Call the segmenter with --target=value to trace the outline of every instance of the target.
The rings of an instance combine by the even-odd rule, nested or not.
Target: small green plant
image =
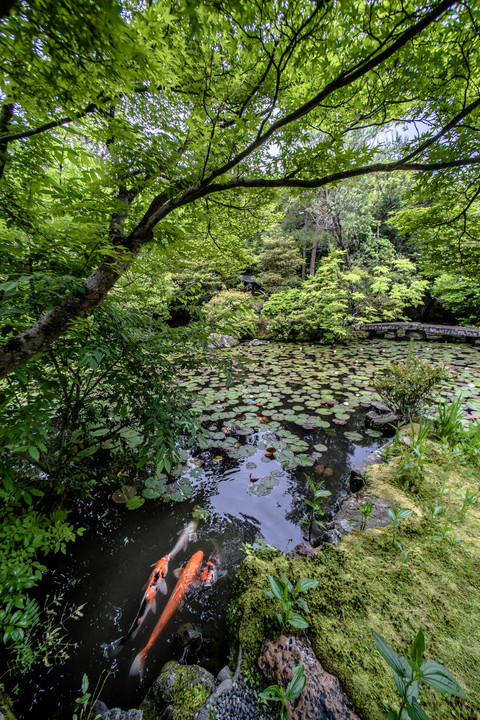
[[[306,629],[309,625],[306,619],[297,611],[297,607],[305,613],[309,614],[309,609],[305,600],[298,595],[317,587],[319,581],[312,579],[301,579],[294,586],[282,572],[280,572],[281,582],[277,579],[268,574],[268,578],[270,589],[264,589],[263,592],[271,599],[275,598],[281,603],[282,612],[275,613],[280,625],[289,625],[297,629]]]
[[[448,542],[458,542],[462,540],[461,536],[454,536],[455,530],[452,524],[448,521],[446,521],[442,529],[440,530],[440,534],[433,537],[433,541],[436,542],[444,540]]]
[[[464,522],[468,509],[472,507],[476,504],[480,492],[480,488],[476,492],[470,491],[467,489],[458,488],[458,492],[462,500],[462,506],[458,518],[459,522]]]
[[[443,504],[437,505],[429,501],[425,501],[424,504],[425,517],[429,523],[434,523],[437,517],[444,512],[445,508]]]
[[[399,450],[400,454],[401,460],[396,476],[403,480],[405,489],[420,490],[425,479],[427,459],[427,451],[426,440],[432,427],[429,421],[420,420],[416,429],[411,421],[411,434],[409,439],[410,445],[403,443]]]
[[[400,524],[400,520],[407,517],[413,513],[413,510],[404,508],[405,509],[398,508],[392,500],[391,505],[392,509],[387,511],[388,517],[393,529],[393,535],[392,540],[393,546],[398,548],[402,553],[403,562],[408,561],[408,553],[405,554],[403,543],[399,540],[398,535]]]
[[[362,515],[362,519],[361,523],[360,530],[365,530],[367,524],[372,512],[373,508],[373,503],[370,499],[360,507],[360,512]]]
[[[415,356],[411,347],[405,361],[395,361],[387,364],[383,370],[383,374],[375,380],[375,388],[387,405],[403,418],[411,417],[416,419],[422,407],[427,401],[431,400],[435,390],[448,376],[445,366],[434,366]]]
[[[286,711],[286,701],[293,702],[304,690],[306,683],[306,679],[304,675],[304,666],[300,665],[292,668],[293,673],[293,677],[289,683],[285,691],[280,685],[271,685],[259,694],[259,698],[263,701],[272,701],[281,703],[280,720],[288,720],[289,717]]]
[[[324,523],[316,516],[323,516],[324,514],[322,506],[319,501],[331,495],[331,492],[322,488],[324,481],[322,480],[315,484],[310,477],[305,476],[309,484],[313,494],[312,500],[306,499],[305,502],[310,508],[310,512],[306,513],[302,521],[308,528],[308,541],[311,542],[311,537],[313,525],[316,525],[320,527],[325,527]]]
[[[103,671],[98,679],[93,692],[89,692],[89,678],[85,673],[82,678],[81,689],[82,695],[75,700],[75,708],[72,716],[72,720],[98,720],[102,717],[100,713],[93,713],[92,708],[96,700],[98,700],[107,680],[111,673],[112,672],[107,672],[102,679]]]
[[[401,703],[398,711],[390,711],[387,716],[387,720],[429,720],[418,701],[419,692],[421,685],[427,684],[443,694],[451,694],[465,699],[465,694],[460,686],[443,665],[431,660],[424,660],[425,640],[422,628],[420,628],[413,642],[409,656],[399,657],[384,638],[373,630],[374,641],[378,651],[393,670],[397,691],[401,699]]]
[[[438,405],[436,409],[437,413],[437,417],[434,422],[435,434],[443,441],[447,443],[449,447],[453,447],[464,435],[463,418],[464,420],[463,401],[463,397],[460,395],[457,400],[451,403],[445,402]]]

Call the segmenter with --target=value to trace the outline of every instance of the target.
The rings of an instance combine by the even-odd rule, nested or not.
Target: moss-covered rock
[[[476,490],[480,483],[479,468],[463,466],[441,452],[438,445],[430,444],[428,471],[420,495],[404,490],[396,477],[398,460],[372,468],[367,488],[368,494],[394,501],[398,506],[412,508],[413,514],[401,522],[400,536],[409,556],[408,564],[403,564],[401,554],[393,544],[391,527],[354,532],[344,538],[337,548],[325,544],[314,559],[296,558],[277,553],[248,556],[240,568],[229,613],[229,624],[233,637],[242,644],[248,668],[254,668],[264,637],[276,638],[282,630],[275,615],[281,608],[262,591],[268,587],[268,573],[276,577],[281,570],[293,583],[307,577],[318,580],[318,587],[304,595],[311,612],[308,633],[315,655],[327,671],[338,677],[357,714],[365,720],[383,720],[390,709],[398,709],[399,703],[392,674],[374,646],[372,630],[377,630],[400,654],[407,653],[419,627],[423,626],[427,642],[426,657],[443,662],[465,690],[468,700],[441,695],[429,688],[423,689],[420,700],[429,717],[437,719],[456,718],[480,719],[480,686],[478,679],[480,664],[480,519],[478,509],[469,510],[464,521],[460,519],[461,499],[457,488]],[[425,508],[427,503],[444,504],[441,515],[429,519]],[[437,541],[447,520],[455,526],[455,533]],[[441,492],[444,481],[451,489],[446,495]]]
[[[144,720],[155,720],[169,704],[173,707],[172,720],[191,720],[196,712],[206,701],[215,687],[215,682],[211,673],[196,665],[181,665],[174,660],[165,664],[160,674],[150,689],[141,706],[144,716]]]
[[[13,705],[11,699],[6,695],[0,692],[0,720],[16,720],[13,710]]]

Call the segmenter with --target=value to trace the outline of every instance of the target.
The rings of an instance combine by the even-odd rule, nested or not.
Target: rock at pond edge
[[[358,720],[358,716],[353,713],[349,706],[349,701],[341,689],[338,679],[325,671],[310,648],[298,638],[281,636],[275,641],[267,640],[263,642],[258,662],[259,667],[269,682],[274,682],[285,689],[293,676],[292,668],[299,665],[303,665],[306,682],[305,688],[298,698],[292,702],[287,701],[286,707],[289,717],[293,720]]]
[[[240,344],[239,340],[235,337],[223,334],[215,333],[211,333],[208,337],[208,348],[227,348],[234,347]]]
[[[213,675],[203,668],[196,665],[182,665],[175,661],[170,661],[163,666],[162,670],[145,697],[141,705],[145,720],[157,719],[169,704],[173,706],[172,720],[191,720],[197,711],[206,701],[215,687],[215,681]]]

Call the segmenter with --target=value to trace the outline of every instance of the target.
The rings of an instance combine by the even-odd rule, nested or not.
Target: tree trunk
[[[0,135],[6,134],[9,125],[13,117],[14,103],[10,103],[8,104],[4,104],[0,115]],[[0,180],[3,176],[7,157],[7,141],[5,141],[0,143]]]
[[[302,265],[302,282],[306,281],[305,280],[306,260],[306,238],[304,238],[303,245],[303,250],[302,254],[303,258]]]
[[[313,242],[311,254],[310,265],[310,276],[314,276],[315,275],[315,271],[316,259],[318,243],[317,236],[315,235]]]

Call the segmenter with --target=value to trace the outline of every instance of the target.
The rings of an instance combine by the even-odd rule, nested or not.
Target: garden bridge
[[[411,339],[418,340],[422,339],[433,340],[447,340],[451,338],[463,338],[480,346],[480,328],[420,323],[421,322],[377,322],[363,325],[361,329],[369,334],[370,337],[379,336],[388,339]]]

